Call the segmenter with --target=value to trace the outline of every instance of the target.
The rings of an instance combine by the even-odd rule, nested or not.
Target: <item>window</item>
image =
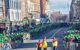
[[[12,10],[11,21],[14,21],[14,12]]]
[[[9,5],[11,9],[12,7],[12,0],[9,0]]]
[[[17,2],[15,2],[15,9],[17,9]]]
[[[20,11],[18,15],[18,16],[20,22]]]
[[[18,9],[18,3],[16,1],[16,9]]]
[[[12,0],[12,8],[14,8],[14,2]]]
[[[9,5],[11,9],[11,0],[9,0]]]
[[[16,6],[16,1],[13,1],[13,7],[15,10]]]
[[[18,22],[19,18],[19,12],[16,12],[16,19]]]
[[[14,0],[13,2],[13,10],[14,8]]]
[[[0,7],[2,7],[2,1],[0,0]]]
[[[21,2],[19,1],[18,5],[19,7],[17,8],[21,9]]]

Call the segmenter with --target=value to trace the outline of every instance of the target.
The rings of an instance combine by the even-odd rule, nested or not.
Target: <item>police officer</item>
[[[58,40],[54,37],[52,40],[52,44],[53,50],[57,50],[56,49],[58,45]]]
[[[43,50],[47,50],[47,41],[46,36],[43,40],[43,42],[42,46]]]
[[[36,43],[37,49],[37,50],[41,50],[42,48],[42,40],[40,40]]]

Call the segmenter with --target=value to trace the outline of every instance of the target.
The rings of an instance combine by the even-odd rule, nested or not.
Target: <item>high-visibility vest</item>
[[[52,41],[52,45],[53,47],[57,47],[58,45],[58,41],[56,40],[57,41]]]
[[[40,48],[42,48],[42,41],[39,45]]]
[[[38,42],[37,41],[36,46],[42,48],[42,42]]]
[[[47,41],[45,39],[43,42],[42,48],[47,48]]]

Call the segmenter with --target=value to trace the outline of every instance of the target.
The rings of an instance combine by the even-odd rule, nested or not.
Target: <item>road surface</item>
[[[61,28],[50,30],[52,31],[45,33],[47,34],[43,34],[45,37],[46,35],[48,42],[49,40],[48,44],[48,50],[51,50],[51,46],[52,46],[51,42],[49,41],[50,39],[54,37],[58,38],[59,43],[58,50],[64,50],[62,38],[62,34],[69,29],[69,27],[65,28],[67,27],[63,28]],[[33,50],[31,49],[35,50],[36,46],[35,44],[37,39],[36,40],[30,41],[31,40],[27,41],[25,42],[27,43],[21,44],[21,47],[20,47],[20,44],[19,46],[21,49],[22,47],[22,50]],[[42,36],[38,37],[41,39],[44,37]],[[17,50],[18,50],[18,49],[14,49]],[[19,49],[19,50],[20,50],[20,49]]]

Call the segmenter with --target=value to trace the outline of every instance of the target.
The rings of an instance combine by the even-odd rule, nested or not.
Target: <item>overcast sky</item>
[[[69,14],[68,13],[70,9],[71,0],[49,0],[50,2],[49,1],[50,5],[50,9],[53,11],[60,11],[65,14]]]

